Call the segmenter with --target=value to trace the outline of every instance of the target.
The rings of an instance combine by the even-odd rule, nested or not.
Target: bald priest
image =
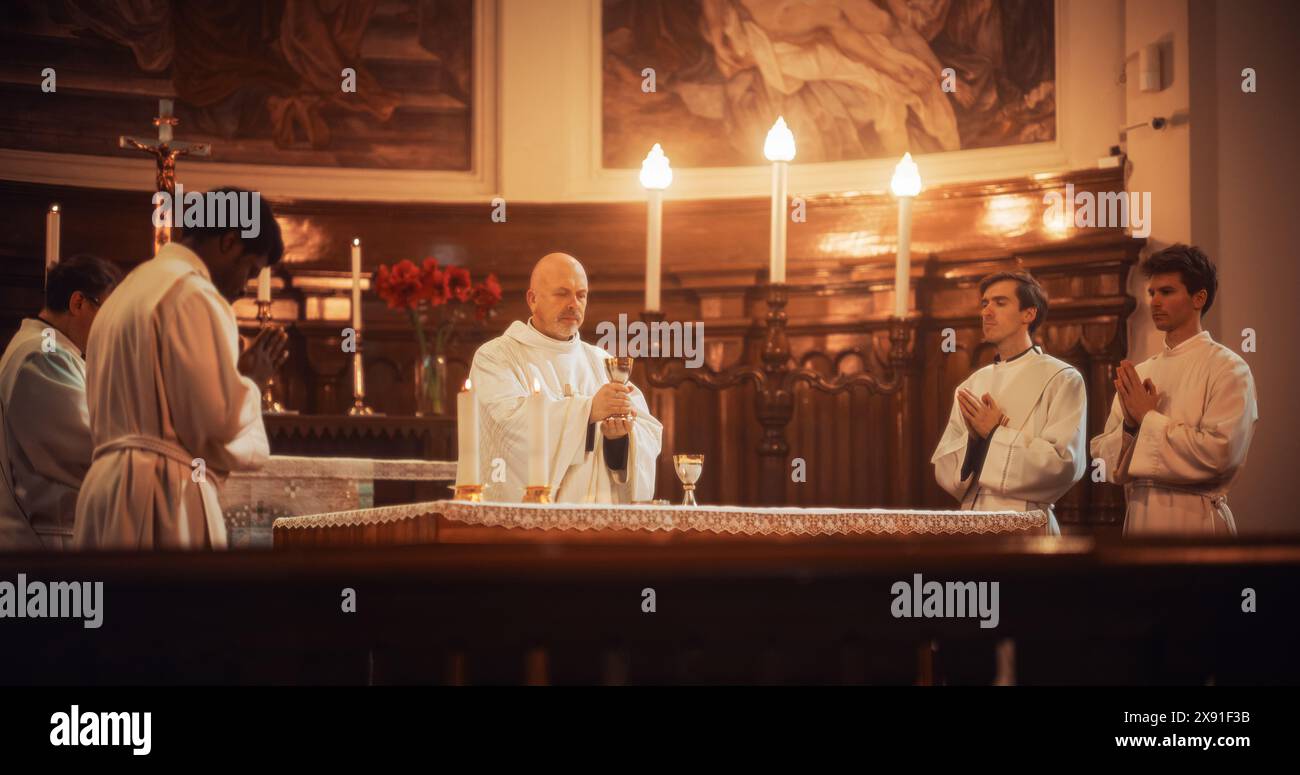
[[[627,503],[653,499],[656,461],[661,448],[662,424],[650,414],[645,398],[636,387],[610,382],[603,363],[610,354],[579,339],[588,299],[587,277],[582,264],[570,255],[552,252],[538,261],[532,272],[526,298],[531,315],[527,322],[514,321],[503,335],[483,344],[475,354],[470,373],[480,411],[480,471],[485,474],[484,499],[521,502],[526,485],[549,485],[552,500],[559,502]],[[543,397],[546,426],[544,453],[548,482],[528,482],[528,459],[532,442],[526,401],[537,384]]]

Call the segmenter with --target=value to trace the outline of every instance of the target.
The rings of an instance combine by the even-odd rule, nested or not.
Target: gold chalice
[[[704,454],[675,454],[673,458],[675,471],[684,488],[683,506],[698,506],[694,494],[696,483],[701,476],[704,459]]]
[[[622,357],[609,357],[605,359],[605,367],[610,381],[625,385],[629,383],[632,373],[634,358],[624,356]],[[612,415],[618,419],[628,419],[628,415]]]

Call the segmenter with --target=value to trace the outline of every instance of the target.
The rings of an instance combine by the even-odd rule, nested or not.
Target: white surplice
[[[42,320],[26,318],[0,358],[0,418],[4,424],[0,436],[0,514],[0,551],[62,549],[71,544],[78,491],[91,462],[92,449],[86,393],[85,365],[80,349],[57,329]],[[54,348],[47,353],[45,342],[49,341]]]
[[[78,499],[74,544],[80,548],[225,548],[227,539],[217,486],[227,472],[257,468],[270,456],[256,383],[238,373],[239,340],[234,311],[213,285],[203,260],[187,248],[173,241],[127,276],[98,313],[87,345],[87,380],[94,458]]]
[[[1159,397],[1157,409],[1144,416],[1136,436],[1124,430],[1123,410],[1116,396],[1104,432],[1091,441],[1092,455],[1104,461],[1107,481],[1124,486],[1127,501],[1124,534],[1235,535],[1235,523],[1225,497],[1246,459],[1258,414],[1255,388],[1250,368],[1241,357],[1203,331],[1174,347],[1168,347],[1135,367],[1140,378],[1152,380]]]
[[[486,500],[519,502],[527,483],[530,432],[526,401],[536,377],[545,398],[549,438],[545,440],[552,501],[563,502],[628,503],[653,498],[656,463],[661,444],[662,426],[650,413],[642,393],[633,385],[630,397],[636,415],[630,431],[625,469],[613,470],[606,465],[602,429],[596,424],[592,451],[586,451],[592,396],[609,380],[603,364],[607,354],[599,348],[581,341],[578,335],[567,341],[556,340],[536,330],[530,323],[514,321],[503,335],[483,344],[475,354],[470,375],[480,411],[480,474]],[[505,461],[504,482],[494,481],[494,459]]]
[[[1054,533],[1058,531],[1053,504],[1081,479],[1086,469],[1086,388],[1080,372],[1068,364],[1035,348],[1005,362],[999,361],[979,369],[957,387],[967,389],[979,399],[987,392],[1008,418],[1007,424],[996,428],[988,440],[983,466],[963,480],[962,471],[972,439],[955,394],[948,425],[932,457],[937,482],[967,510],[1043,510],[1048,513]]]

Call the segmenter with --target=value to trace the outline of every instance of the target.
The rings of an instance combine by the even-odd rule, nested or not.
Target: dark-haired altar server
[[[1202,317],[1211,308],[1217,289],[1217,272],[1212,262],[1196,247],[1178,244],[1149,256],[1140,267],[1147,279],[1151,315],[1156,328],[1165,333],[1164,349],[1136,366],[1125,360],[1116,371],[1116,395],[1104,432],[1091,441],[1092,454],[1103,461],[1108,481],[1124,486],[1126,502],[1125,535],[1158,534],[1197,535],[1235,535],[1237,527],[1227,503],[1227,493],[1245,463],[1258,415],[1255,387],[1249,365],[1231,349],[1214,341],[1201,326]]]
[[[284,252],[280,231],[266,202],[261,200],[259,234],[243,238],[240,226],[186,228],[178,241],[165,244],[154,257],[131,271],[102,311],[90,336],[87,366],[90,423],[95,446],[93,460],[78,499],[74,544],[79,548],[128,549],[221,549],[228,540],[216,487],[228,472],[259,467],[270,455],[261,413],[260,389],[286,355],[284,331],[266,327],[241,356],[235,315],[230,304],[263,266],[276,263]]]
[[[1086,469],[1086,392],[1083,378],[1074,367],[1035,348],[1030,335],[1045,321],[1048,305],[1046,293],[1032,276],[1024,272],[1001,272],[984,278],[980,284],[983,339],[998,349],[993,363],[976,371],[956,389],[950,420],[932,459],[937,482],[968,510],[1046,511],[1052,534],[1058,533],[1053,504],[1081,479]]]

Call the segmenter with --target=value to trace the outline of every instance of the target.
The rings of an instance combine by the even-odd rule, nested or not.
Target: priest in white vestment
[[[217,486],[228,472],[258,468],[270,455],[260,409],[260,387],[287,355],[285,334],[278,328],[265,328],[241,357],[236,319],[229,302],[241,295],[248,280],[281,257],[284,243],[269,207],[263,199],[257,237],[240,237],[240,227],[186,227],[180,238],[131,271],[102,310],[90,335],[87,364],[88,396],[95,457],[80,491],[73,544],[86,549],[219,549],[227,547],[226,531]]]
[[[553,502],[626,503],[653,499],[656,464],[661,444],[662,426],[650,413],[643,395],[636,387],[610,382],[603,363],[610,354],[580,339],[579,330],[585,316],[588,290],[585,270],[574,257],[556,253],[542,257],[532,272],[527,298],[531,316],[528,322],[514,321],[503,335],[483,344],[475,354],[470,375],[480,410],[480,467],[486,500],[521,502],[527,485],[549,485]],[[536,380],[544,397],[548,436],[543,440],[549,482],[528,482],[528,459],[532,440],[526,403]],[[504,462],[504,477],[495,477],[497,458]]]
[[[80,254],[58,263],[47,274],[44,307],[35,318],[25,318],[0,358],[0,499],[0,552],[66,548],[71,543],[78,492],[91,462],[92,451],[83,352],[96,314],[122,277],[115,264],[97,257]]]
[[[1004,272],[988,276],[980,283],[983,336],[998,349],[993,363],[972,373],[956,390],[949,422],[932,458],[937,482],[967,510],[1042,510],[1048,514],[1050,533],[1058,534],[1054,503],[1082,478],[1086,468],[1086,388],[1082,377],[1073,366],[1046,354],[1033,345],[1031,335],[1046,318],[1047,300],[1042,287],[1026,272]]]
[[[1197,248],[1179,244],[1149,256],[1140,267],[1148,278],[1148,295],[1153,323],[1166,334],[1164,349],[1136,366],[1125,359],[1115,373],[1117,393],[1104,432],[1091,441],[1092,456],[1103,460],[1107,481],[1124,486],[1126,505],[1124,534],[1235,535],[1237,529],[1226,494],[1245,462],[1258,416],[1255,386],[1249,365],[1231,349],[1214,341],[1200,325],[1217,292],[1217,272],[1212,262]]]

